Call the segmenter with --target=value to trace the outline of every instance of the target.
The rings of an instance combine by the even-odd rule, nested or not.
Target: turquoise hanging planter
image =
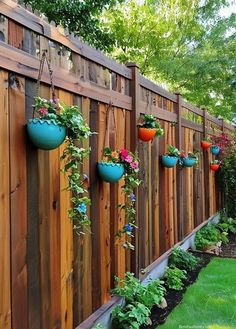
[[[198,159],[194,158],[188,157],[183,157],[182,159],[181,157],[181,161],[184,167],[191,167],[195,165],[196,164],[196,160]]]
[[[99,162],[98,165],[98,171],[101,178],[105,181],[111,183],[118,182],[116,181],[120,180],[124,173],[124,165],[119,163],[105,162]]]
[[[33,144],[39,148],[45,150],[52,150],[58,147],[62,144],[65,139],[66,135],[66,127],[56,124],[51,120],[44,120],[37,118],[33,118],[35,119],[29,119],[27,124],[27,128],[28,134]]]
[[[174,156],[162,155],[161,159],[162,161],[163,166],[169,168],[170,168],[174,167],[177,163],[179,159],[179,158]]]
[[[212,146],[211,147],[211,153],[214,155],[218,155],[220,152],[220,147],[216,146],[218,145],[214,145]]]

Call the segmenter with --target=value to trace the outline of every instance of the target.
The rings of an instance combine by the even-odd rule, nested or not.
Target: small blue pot
[[[162,162],[163,166],[166,166],[164,167],[170,168],[174,167],[177,163],[179,159],[179,158],[174,156],[162,155]]]
[[[98,171],[101,178],[105,181],[111,183],[118,182],[116,181],[120,180],[124,173],[124,164],[105,162],[99,162],[98,165]]]
[[[35,119],[29,119],[27,124],[27,128],[28,134],[33,144],[39,148],[45,150],[51,150],[56,148],[62,144],[65,139],[66,135],[66,127],[59,125],[55,124],[52,120],[44,120],[37,118],[33,118]]]
[[[210,147],[212,148],[210,149],[212,154],[214,155],[218,155],[220,152],[220,147],[216,146],[218,145],[214,145]]]
[[[191,167],[195,165],[196,163],[196,158],[187,157],[183,157],[182,159],[181,157],[181,160],[183,164],[183,166],[187,167]]]

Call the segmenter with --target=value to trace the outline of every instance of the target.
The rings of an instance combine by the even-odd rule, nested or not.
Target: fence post
[[[130,150],[135,153],[137,146],[137,121],[139,117],[140,113],[139,104],[139,68],[137,64],[132,62],[125,65],[130,68],[132,76],[130,90],[132,101],[132,109],[130,119]],[[140,231],[139,233],[140,228],[136,230],[134,246],[135,244],[135,252],[131,252],[131,269],[138,277],[139,273],[139,257],[138,259],[139,251],[139,237]],[[138,217],[139,219],[138,208],[138,192],[136,195],[136,223],[139,228],[139,222]]]
[[[177,169],[177,210],[178,230],[178,239],[179,241],[183,239],[184,235],[184,223],[183,192],[183,170],[181,169]],[[177,109],[176,107],[177,113],[176,136],[176,146],[181,152],[182,148],[182,142],[183,144],[182,137],[182,98],[180,93],[176,93],[177,99]]]
[[[203,154],[204,172],[204,177],[205,195],[205,217],[208,218],[209,218],[210,214],[209,210],[210,206],[210,199],[209,188],[210,190],[209,181],[209,157],[208,150],[203,150]],[[206,137],[208,132],[207,129],[207,111],[204,107],[203,112],[203,137]]]

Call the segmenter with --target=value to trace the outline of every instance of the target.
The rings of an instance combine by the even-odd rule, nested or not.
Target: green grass
[[[178,305],[168,317],[165,324],[157,327],[159,329],[236,329],[236,259],[226,259],[214,258],[209,264],[209,265],[200,272],[198,279],[195,284],[189,287],[183,298],[182,303]]]

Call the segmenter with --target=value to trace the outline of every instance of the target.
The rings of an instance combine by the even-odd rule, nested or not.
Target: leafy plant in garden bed
[[[170,266],[174,266],[180,269],[188,271],[191,271],[195,269],[198,263],[198,258],[193,255],[192,253],[185,251],[179,247],[176,247],[172,249],[171,254],[169,257],[168,264]]]
[[[227,235],[225,232],[221,232],[216,226],[210,224],[203,227],[203,228],[196,233],[195,240],[195,245],[198,250],[207,250],[209,247],[214,246],[215,246],[221,242],[227,243],[228,242]]]
[[[134,228],[137,228],[135,221],[135,217],[136,213],[135,206],[136,197],[134,192],[141,182],[138,178],[139,166],[139,160],[137,154],[131,152],[125,149],[122,149],[118,151],[113,151],[107,147],[104,151],[104,155],[107,161],[105,162],[98,163],[98,166],[105,163],[113,165],[117,164],[122,166],[123,170],[124,178],[124,184],[122,187],[122,191],[126,196],[125,203],[117,205],[120,212],[124,211],[125,215],[126,223],[122,229],[118,231],[117,236],[120,238],[124,236],[127,237],[123,243],[123,247],[130,249],[135,249],[131,242],[133,236],[133,232]],[[104,173],[99,166],[98,169],[101,177],[104,177]]]
[[[157,280],[152,280],[148,285],[142,285],[138,279],[134,277],[134,274],[127,272],[124,279],[122,279],[115,277],[117,285],[112,291],[112,293],[117,295],[123,297],[125,301],[125,306],[123,307],[119,305],[115,307],[112,313],[112,321],[113,327],[118,329],[139,328],[142,324],[146,324],[150,323],[150,317],[152,307],[161,303],[165,292],[165,288],[163,286],[161,281]]]
[[[146,142],[152,140],[156,135],[156,137],[160,137],[164,134],[164,130],[162,129],[160,124],[159,122],[153,115],[149,114],[145,114],[141,119],[141,121],[138,125],[138,136],[141,140]]]
[[[223,232],[236,234],[236,219],[234,219],[230,217],[224,216],[226,215],[221,215],[221,219],[220,222],[216,227]]]
[[[180,290],[182,289],[184,285],[184,280],[187,278],[186,273],[188,273],[184,270],[182,270],[174,266],[170,266],[172,267],[167,267],[167,269],[163,278],[165,280],[165,284],[169,289]]]

